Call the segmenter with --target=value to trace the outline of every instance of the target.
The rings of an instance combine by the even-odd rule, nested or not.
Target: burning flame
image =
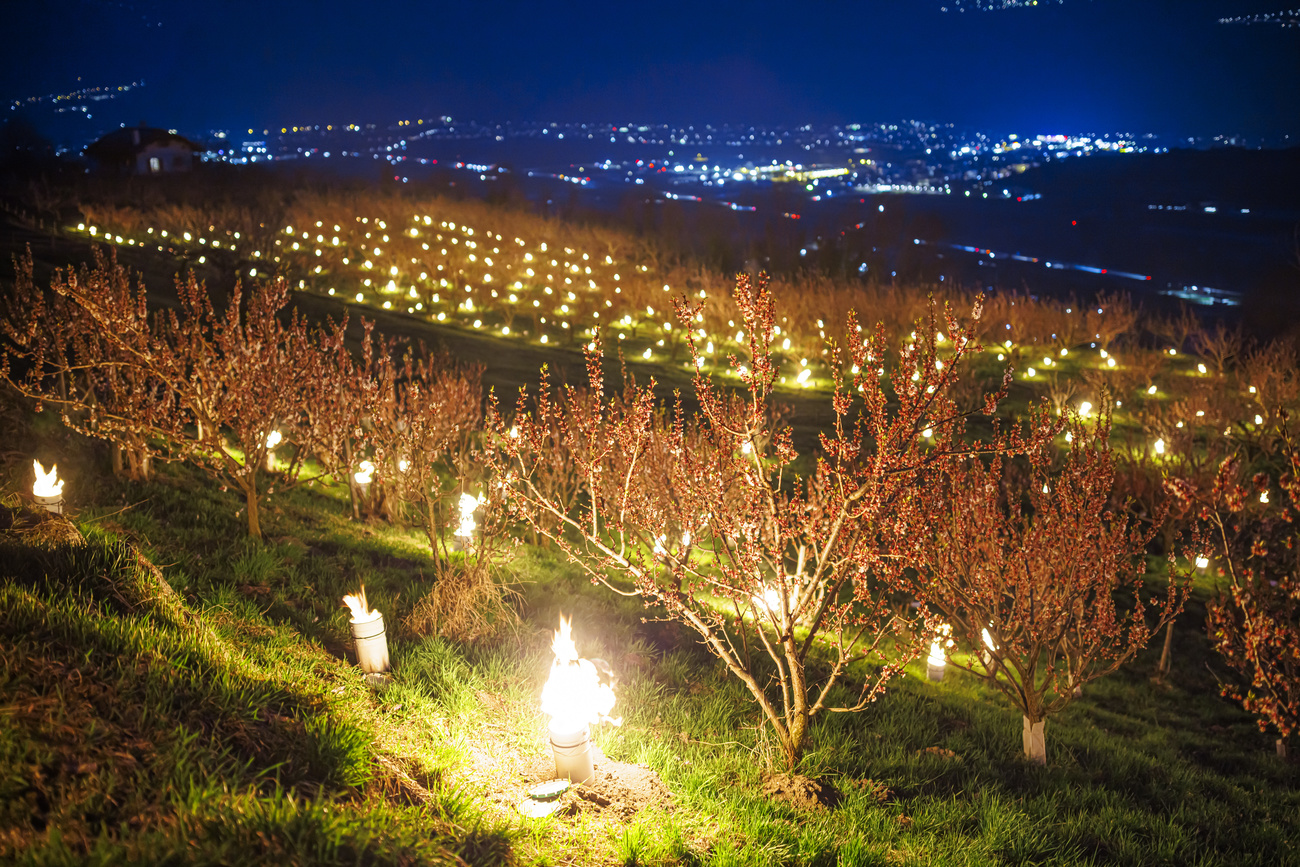
[[[472,537],[477,525],[473,517],[473,512],[486,502],[486,497],[483,493],[476,497],[467,493],[462,493],[459,500],[459,509],[460,513],[459,524],[453,535],[467,539]]]
[[[939,628],[938,633],[932,643],[927,661],[929,666],[942,667],[946,665],[945,647],[952,646],[953,642],[949,637],[951,633],[951,626],[943,623]]]
[[[592,661],[579,657],[572,637],[570,620],[562,616],[552,646],[554,657],[550,675],[543,689],[541,700],[541,710],[552,718],[550,726],[554,731],[567,732],[582,731],[589,723],[608,722],[614,725],[621,725],[621,719],[611,719],[608,715],[617,699],[610,682],[601,682],[600,671]]]
[[[357,484],[370,484],[372,480],[375,469],[375,465],[369,460],[362,460],[359,465],[359,470],[354,475],[354,479]]]
[[[363,584],[356,595],[349,594],[344,596],[342,601],[351,611],[353,623],[361,623],[376,620],[381,616],[379,612],[369,608],[365,593]]]
[[[33,485],[33,495],[37,497],[56,498],[61,497],[64,481],[57,478],[57,465],[52,465],[47,474],[39,461],[34,460],[35,481]]]
[[[781,615],[783,591],[777,588],[764,587],[762,595],[752,595],[752,600],[756,606],[764,608],[772,614],[777,616]],[[797,607],[798,599],[798,585],[796,576],[788,576],[790,587],[788,602],[790,612],[794,613]]]

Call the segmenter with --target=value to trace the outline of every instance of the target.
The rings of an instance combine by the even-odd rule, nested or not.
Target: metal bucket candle
[[[33,460],[35,475],[35,480],[32,491],[36,503],[52,513],[61,515],[63,511],[63,500],[62,491],[65,482],[57,478],[57,465],[53,465],[47,474],[38,460]]]
[[[387,671],[391,665],[386,640],[386,632],[383,617],[380,612],[368,608],[363,585],[357,595],[346,595],[342,601],[348,606],[352,613],[350,624],[359,667],[366,673],[377,673]]]
[[[603,679],[596,662],[579,657],[571,633],[570,622],[562,616],[552,646],[554,657],[550,674],[542,694],[542,710],[551,717],[548,733],[555,760],[557,777],[571,779],[575,784],[593,779],[595,773],[589,723],[607,721],[615,725],[622,723],[607,716],[616,700],[610,675]]]

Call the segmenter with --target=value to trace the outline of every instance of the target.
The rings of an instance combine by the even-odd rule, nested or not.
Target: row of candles
[[[552,647],[554,657],[550,675],[541,695],[541,709],[551,717],[548,732],[556,763],[557,776],[579,783],[589,781],[595,773],[589,724],[601,722],[620,723],[608,716],[616,702],[611,682],[602,678],[596,664],[578,655],[569,620],[562,617]],[[344,596],[342,602],[351,612],[350,624],[358,666],[367,675],[378,675],[388,671],[391,665],[383,614],[369,605],[363,584],[357,593]],[[53,513],[62,514],[64,481],[57,478],[57,465],[47,472],[38,460],[33,460],[35,479],[32,492],[37,503]],[[484,502],[484,497],[463,493],[460,499],[460,522],[454,534],[463,546],[471,545],[476,525],[473,514]]]
[[[365,236],[352,235],[341,225],[315,221],[316,232],[290,225],[283,228],[284,239],[275,242],[286,256],[321,257],[326,247],[349,253],[341,263],[355,270],[366,291],[357,293],[356,302],[377,302],[385,309],[400,309],[444,323],[458,317],[477,330],[487,327],[480,311],[486,302],[474,303],[475,292],[490,293],[493,299],[509,298],[509,308],[541,314],[538,341],[548,343],[547,323],[583,335],[596,333],[597,325],[606,320],[622,341],[642,323],[651,327],[651,344],[639,354],[646,360],[656,359],[655,347],[664,347],[666,333],[674,330],[674,318],[664,309],[626,312],[619,301],[621,271],[646,280],[650,269],[553,243],[531,244],[521,238],[508,239],[499,233],[416,214],[410,227],[402,232],[376,217],[355,217],[355,231]],[[185,232],[160,231],[150,242],[124,237],[81,222],[77,229],[112,242],[143,245],[159,239],[218,247],[224,242]],[[612,285],[614,290],[592,314],[594,322],[585,329],[570,306],[579,300],[576,292],[596,293]],[[703,344],[697,366],[725,357],[732,335],[711,336],[701,328],[697,335]],[[806,389],[819,383],[806,357],[780,381]],[[404,289],[396,282],[409,272],[419,274],[408,279],[438,290],[429,297],[412,285]],[[1098,362],[1103,369],[1118,369],[1118,358],[1101,348]],[[237,251],[241,233],[226,231],[225,247]],[[1031,365],[1021,375],[1035,381],[1041,370]],[[1060,360],[1045,354],[1041,366],[1055,368]],[[517,336],[508,323],[500,326],[500,336]],[[452,316],[432,311],[437,305],[449,306]],[[790,334],[781,343],[784,351],[792,351]],[[431,264],[428,258],[440,254],[446,264]],[[516,278],[498,273],[493,277],[493,269],[513,271]],[[1010,351],[1014,344],[1009,339],[996,349]],[[547,297],[525,298],[533,290],[544,292]],[[736,333],[733,344],[743,346],[743,332]],[[255,249],[251,256],[264,260],[268,255]],[[1205,363],[1199,363],[1197,373],[1208,374]],[[318,275],[324,270],[319,264],[309,271]],[[466,296],[457,302],[461,282]],[[818,322],[820,336],[825,337],[824,323]],[[1066,357],[1071,350],[1062,347],[1058,355]],[[1153,384],[1146,394],[1157,394]],[[393,263],[379,261],[386,255]]]
[[[616,700],[611,676],[603,676],[597,663],[579,656],[572,634],[570,621],[562,616],[552,644],[553,659],[549,676],[542,690],[540,709],[549,716],[548,735],[556,766],[556,776],[577,783],[588,782],[594,775],[595,769],[590,730],[592,724],[603,722],[619,725],[622,720],[609,717]],[[391,666],[383,614],[369,606],[363,584],[358,593],[344,596],[343,602],[351,612],[350,626],[358,665],[367,675],[379,675],[389,670]]]

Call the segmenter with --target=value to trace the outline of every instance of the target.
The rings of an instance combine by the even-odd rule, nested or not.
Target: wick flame
[[[33,495],[39,497],[61,497],[64,481],[57,478],[57,465],[52,465],[47,474],[39,460],[33,460],[35,475],[35,481],[33,485]]]
[[[381,614],[369,608],[365,593],[363,584],[356,595],[345,595],[342,601],[351,611],[353,622],[361,623],[377,619]]]
[[[554,657],[550,675],[543,689],[541,700],[541,710],[552,717],[551,729],[565,732],[582,731],[589,723],[608,722],[614,725],[621,725],[621,719],[611,719],[608,715],[617,699],[610,683],[601,681],[599,669],[593,662],[579,657],[572,635],[570,620],[561,615],[559,628],[555,634],[552,646]]]

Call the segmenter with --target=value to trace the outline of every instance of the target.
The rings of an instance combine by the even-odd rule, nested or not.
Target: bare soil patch
[[[818,811],[833,809],[841,799],[840,793],[828,784],[799,775],[787,774],[768,774],[763,778],[762,793],[770,797],[786,803],[799,810]]]
[[[643,809],[653,806],[670,809],[673,797],[655,771],[646,766],[612,760],[592,744],[595,778],[586,783],[574,785],[558,798],[560,807],[554,815],[559,822],[581,817],[620,825],[628,823]],[[485,789],[486,798],[503,810],[514,812],[529,795],[529,789],[556,778],[553,756],[540,744],[537,749],[526,754],[515,751],[496,751],[475,750],[473,764],[468,776]]]

